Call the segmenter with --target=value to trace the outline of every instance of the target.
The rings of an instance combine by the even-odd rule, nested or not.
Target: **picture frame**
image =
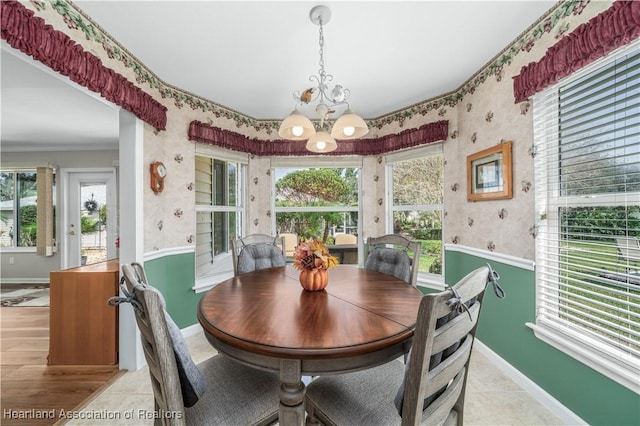
[[[512,141],[506,141],[496,146],[480,151],[471,155],[467,156],[467,197],[469,201],[477,201],[503,199],[509,199],[513,197],[512,188]]]

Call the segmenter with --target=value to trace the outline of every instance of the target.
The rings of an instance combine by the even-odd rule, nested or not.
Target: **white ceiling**
[[[289,1],[82,1],[75,2],[84,12],[166,83],[257,119],[276,119],[284,117],[294,106],[293,92],[310,87],[309,76],[319,72],[318,27],[309,20],[309,10],[319,2]],[[534,1],[339,1],[323,2],[331,8],[332,18],[324,27],[326,72],[334,76],[333,82],[351,90],[350,107],[365,118],[375,118],[457,89],[557,2],[538,0]],[[117,141],[117,110],[74,87],[66,87],[60,79],[46,74],[6,51],[3,44],[2,61],[2,150],[16,149],[15,144],[37,148],[38,144],[71,143],[83,138],[95,147],[109,140]],[[75,129],[80,122],[85,128]]]

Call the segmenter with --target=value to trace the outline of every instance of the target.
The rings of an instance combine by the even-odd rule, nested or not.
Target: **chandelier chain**
[[[321,82],[325,81],[324,80],[325,75],[324,58],[324,42],[323,27],[322,18],[320,18],[319,21],[319,56],[320,58],[319,63],[320,67],[319,72],[321,78]]]

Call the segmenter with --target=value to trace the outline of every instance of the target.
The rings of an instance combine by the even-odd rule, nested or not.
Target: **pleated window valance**
[[[188,135],[190,140],[204,143],[260,156],[295,156],[316,155],[305,149],[305,142],[282,140],[261,140],[247,137],[237,133],[219,128],[197,121],[192,121],[189,126]],[[337,150],[323,155],[378,155],[397,150],[414,147],[438,141],[446,140],[448,133],[448,120],[443,120],[424,125],[416,129],[408,129],[400,133],[374,138],[339,141]]]
[[[166,130],[167,108],[123,76],[104,66],[99,58],[92,54],[83,50],[82,46],[74,42],[69,36],[55,29],[17,1],[1,1],[1,19],[0,36],[11,46],[41,62],[57,72],[68,77],[73,81],[92,91],[99,93],[106,99],[127,110],[159,130]]]
[[[514,77],[514,90],[515,102],[521,102],[526,100],[534,94],[556,83],[562,78],[567,76],[640,36],[640,1],[616,1],[611,7],[577,28],[549,49],[540,61],[526,65],[521,70],[520,74]]]

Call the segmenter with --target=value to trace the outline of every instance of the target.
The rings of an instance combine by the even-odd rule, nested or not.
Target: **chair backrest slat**
[[[453,318],[448,322],[436,330],[433,343],[432,353],[439,353],[450,347],[455,343],[460,341],[459,335],[466,336],[476,326],[480,311],[481,304],[477,302],[469,309],[469,314],[464,313]]]
[[[164,307],[159,295],[153,290],[144,286],[145,282],[140,281],[147,278],[136,270],[135,266],[123,265],[122,270],[128,293],[133,295],[142,308],[141,313],[134,309],[136,321],[143,341],[144,352],[151,376],[156,379],[152,381],[154,393],[155,407],[166,412],[177,413],[183,414],[174,416],[169,419],[162,419],[164,424],[179,425],[184,425],[184,406],[175,356],[171,339],[165,318]]]
[[[402,405],[402,425],[414,425],[423,422],[429,424],[439,424],[453,411],[459,426],[463,422],[464,391],[468,366],[485,290],[490,277],[491,267],[485,266],[471,272],[452,287],[441,292],[425,295],[420,304],[411,352],[405,373],[404,399]]]
[[[471,353],[472,341],[472,337],[468,336],[458,349],[434,368],[427,372],[425,383],[426,395],[430,395],[447,385],[465,366]]]
[[[466,372],[464,369],[447,388],[443,394],[442,394],[427,407],[422,414],[422,419],[429,419],[429,424],[442,424],[451,411],[451,407],[454,406],[459,399],[464,389],[464,383]]]

